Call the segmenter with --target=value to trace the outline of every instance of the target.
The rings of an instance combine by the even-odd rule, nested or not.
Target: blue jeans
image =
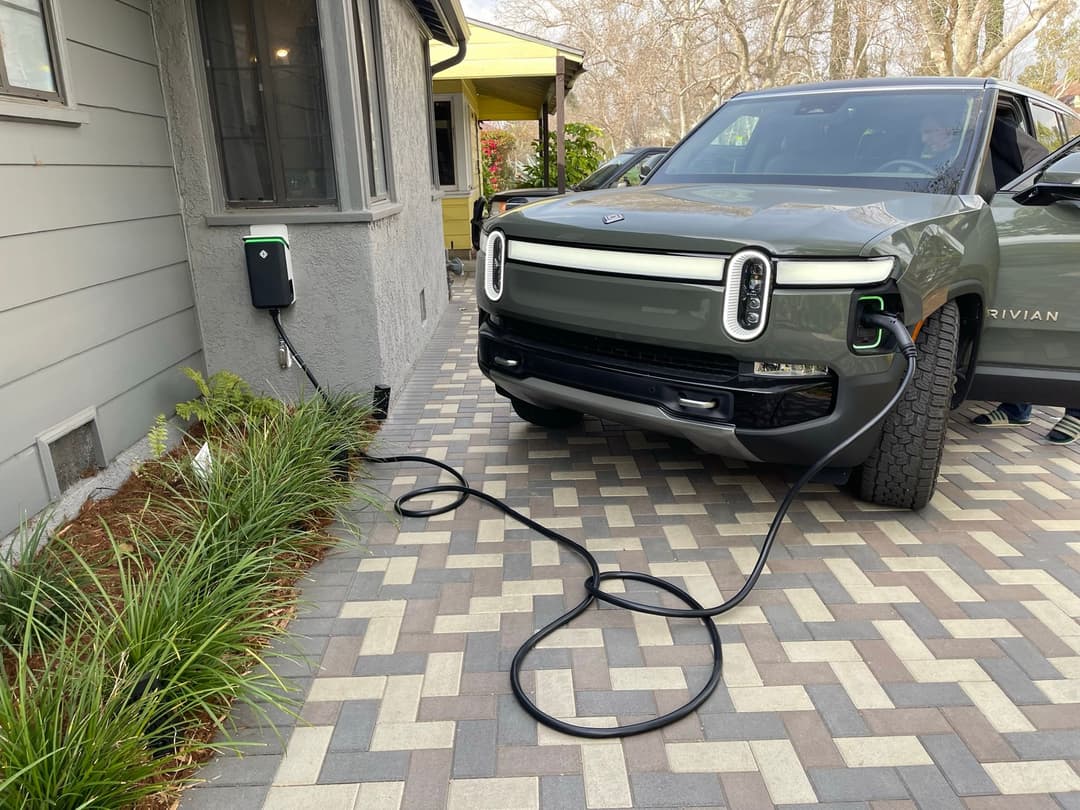
[[[1018,421],[1026,421],[1030,419],[1032,408],[1031,403],[1000,403],[999,408],[1006,413],[1011,420]],[[1080,418],[1080,408],[1067,408],[1065,412],[1067,416],[1072,416],[1076,418]]]

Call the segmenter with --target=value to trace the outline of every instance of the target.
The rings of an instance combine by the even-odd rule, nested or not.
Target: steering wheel
[[[931,175],[938,173],[936,169],[920,161],[909,159],[893,159],[877,167],[876,171],[885,171],[890,167],[911,167]]]

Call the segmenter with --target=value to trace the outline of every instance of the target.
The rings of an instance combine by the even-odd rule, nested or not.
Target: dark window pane
[[[9,84],[13,87],[49,93],[57,93],[57,87],[52,64],[42,9],[41,0],[19,0],[0,5],[0,45]]]
[[[336,196],[329,119],[322,68],[316,0],[203,0],[203,21],[214,116],[220,143],[227,200],[238,203],[307,204],[332,201]]]
[[[1058,116],[1054,111],[1039,105],[1033,104],[1031,108],[1035,126],[1035,135],[1039,142],[1049,151],[1055,151],[1065,142],[1059,126]]]
[[[452,105],[450,101],[439,101],[434,102],[434,111],[437,159],[440,186],[456,186],[456,179],[454,153]]]
[[[203,5],[212,100],[220,140],[226,196],[230,201],[269,202],[274,200],[273,179],[263,115],[263,104],[259,86],[259,69],[254,26],[249,0],[207,0]]]
[[[322,201],[335,196],[331,177],[332,153],[319,41],[319,32],[315,0],[275,0],[261,4],[265,14],[270,75],[273,86],[274,112],[285,184],[286,199],[290,202]]]
[[[242,138],[233,139],[222,139],[222,154],[227,195],[230,200],[250,202],[274,202],[271,167],[265,141]]]

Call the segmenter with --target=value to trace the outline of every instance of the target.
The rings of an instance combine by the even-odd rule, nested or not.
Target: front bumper
[[[670,435],[680,435],[707,452],[745,460],[804,465],[815,461],[858,429],[881,408],[896,389],[903,366],[887,356],[873,359],[877,370],[851,377],[765,379],[748,374],[748,364],[726,355],[629,342],[537,324],[514,317],[491,318],[485,314],[479,331],[478,358],[480,367],[502,393],[545,407],[564,407]],[[873,431],[834,460],[833,466],[853,466],[862,462],[876,444],[878,430]]]

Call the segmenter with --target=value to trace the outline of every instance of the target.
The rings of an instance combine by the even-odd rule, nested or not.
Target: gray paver
[[[996,787],[979,762],[959,737],[951,735],[926,735],[919,738],[922,743],[950,783],[957,794],[962,796],[990,794],[996,792]]]
[[[896,771],[890,768],[869,767],[846,769],[808,769],[807,773],[819,798],[823,801],[848,801],[902,799],[908,797],[908,792]]]
[[[635,804],[656,807],[694,807],[723,805],[724,800],[723,793],[719,780],[715,774],[638,773],[629,775]]]

